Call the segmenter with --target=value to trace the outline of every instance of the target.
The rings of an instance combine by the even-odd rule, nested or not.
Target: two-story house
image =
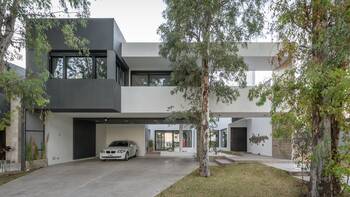
[[[89,40],[88,46],[89,54],[84,55],[66,45],[59,27],[50,30],[46,33],[52,49],[48,54],[43,54],[43,60],[51,76],[47,83],[47,92],[51,102],[48,106],[49,113],[43,123],[35,114],[27,114],[25,126],[26,141],[34,141],[41,151],[45,145],[49,165],[93,157],[113,140],[126,139],[135,141],[139,149],[138,156],[144,156],[149,148],[149,141],[153,142],[152,149],[156,151],[175,152],[196,152],[196,131],[188,125],[176,124],[169,125],[165,120],[170,114],[169,107],[173,105],[173,110],[182,110],[188,107],[187,102],[179,95],[171,95],[172,87],[169,80],[172,69],[168,60],[162,58],[159,54],[159,43],[130,43],[126,42],[114,19],[88,19],[86,27],[78,27],[77,34]],[[210,98],[210,111],[220,118],[218,125],[213,130],[211,137],[212,144],[220,149],[239,151],[245,151],[258,154],[273,156],[273,148],[272,128],[269,117],[270,103],[259,107],[247,97],[249,88],[257,83],[256,76],[259,72],[273,72],[271,58],[277,53],[278,47],[276,43],[249,43],[247,48],[241,48],[239,52],[248,65],[248,87],[240,90],[240,97],[231,104],[217,103],[215,97]],[[27,48],[26,62],[27,70],[31,72],[37,72],[34,53],[35,49]],[[265,135],[269,137],[263,145],[249,144],[249,138],[254,135]]]

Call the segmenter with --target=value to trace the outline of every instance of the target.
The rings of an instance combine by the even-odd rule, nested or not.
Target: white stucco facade
[[[46,121],[46,125],[45,134],[48,139],[47,144],[47,153],[48,165],[52,165],[55,164],[68,162],[73,160],[73,118],[67,117],[57,116],[53,114],[49,114]]]

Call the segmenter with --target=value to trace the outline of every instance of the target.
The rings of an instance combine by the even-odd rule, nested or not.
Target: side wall
[[[272,156],[272,133],[271,118],[252,118],[247,121],[247,151],[254,154],[258,154],[268,156]],[[261,144],[254,144],[249,142],[249,137],[250,139],[253,135],[257,136],[259,133],[259,136],[266,136],[269,138],[264,142],[259,143]]]
[[[45,133],[48,138],[47,151],[48,165],[50,165],[67,162],[73,161],[73,119],[70,117],[61,117],[50,114],[46,121]]]
[[[146,151],[145,146],[145,125],[141,124],[127,124],[123,125],[119,124],[108,124],[110,125],[106,125],[106,144],[110,144],[112,141],[119,140],[131,140],[135,142],[137,144],[138,148],[138,156],[144,156]]]
[[[99,152],[104,149],[107,145],[106,144],[106,125],[104,124],[96,124],[96,155],[99,155]]]

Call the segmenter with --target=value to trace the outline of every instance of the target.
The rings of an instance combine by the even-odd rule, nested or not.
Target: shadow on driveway
[[[130,196],[154,196],[194,170],[197,166],[196,162],[192,159],[188,158],[136,158],[128,161],[108,161],[104,162],[97,160],[88,160],[63,164],[52,166],[35,171],[28,175],[15,180],[4,185],[0,186],[0,194],[9,197],[29,196],[31,197],[38,196],[53,197],[72,196],[76,197],[114,196],[112,197],[121,196],[125,197]]]

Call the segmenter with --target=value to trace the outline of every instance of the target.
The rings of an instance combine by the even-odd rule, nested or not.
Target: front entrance
[[[247,150],[247,128],[241,127],[232,127],[231,130],[231,151],[242,151],[246,152]]]
[[[158,151],[173,151],[179,147],[179,131],[158,130],[157,130],[155,132],[155,150]]]
[[[82,120],[74,119],[73,124],[73,159],[80,159],[92,157],[96,156],[96,126],[95,122],[87,120]]]

